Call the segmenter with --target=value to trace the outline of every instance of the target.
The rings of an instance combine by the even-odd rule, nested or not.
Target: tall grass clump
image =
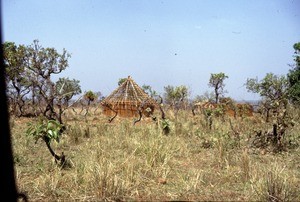
[[[275,163],[270,169],[267,169],[263,171],[262,175],[256,182],[252,182],[253,184],[253,188],[255,192],[255,196],[254,197],[256,200],[263,201],[277,202],[282,201],[295,201],[299,200],[299,189],[298,185],[295,185],[295,178],[292,177],[294,176],[289,176],[287,172],[285,167],[281,168],[280,166]]]
[[[250,178],[250,157],[247,150],[244,150],[242,153],[241,157],[241,161],[240,166],[241,166],[242,178],[244,182],[247,182]]]

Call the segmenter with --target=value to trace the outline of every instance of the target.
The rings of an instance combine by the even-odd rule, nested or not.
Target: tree
[[[149,96],[153,98],[157,96],[158,96],[158,94],[155,90],[154,91],[150,85],[145,85],[145,83],[142,87],[142,88]]]
[[[34,40],[33,44],[27,47],[27,67],[32,75],[31,79],[33,83],[32,90],[32,99],[33,103],[38,102],[41,108],[43,115],[49,119],[53,119],[57,118],[57,113],[54,106],[54,101],[57,95],[55,84],[51,79],[52,76],[60,73],[68,67],[68,60],[71,56],[64,48],[62,54],[58,53],[56,49],[52,48],[44,48],[40,45],[38,40]]]
[[[28,76],[28,72],[26,69],[26,47],[23,45],[16,46],[14,42],[6,42],[3,44],[4,56],[4,61],[5,69],[6,73],[5,78],[7,84],[7,88],[6,92],[8,96],[9,102],[12,109],[12,113],[21,116],[25,115],[24,113],[25,99],[26,95],[30,93],[30,87],[32,83]]]
[[[267,143],[270,141],[274,147],[275,151],[282,151],[283,147],[283,142],[285,135],[286,128],[291,125],[293,127],[293,121],[289,115],[287,110],[289,95],[289,88],[288,81],[287,77],[283,75],[281,76],[274,75],[273,73],[268,73],[262,80],[258,81],[258,79],[247,79],[246,86],[249,92],[259,93],[263,100],[261,104],[262,105],[262,109],[266,114],[266,122],[269,122],[269,118],[272,114],[273,121],[272,119],[273,125],[272,130],[266,131],[263,136],[261,131],[257,133],[256,137],[263,137],[258,139],[260,142]]]
[[[68,78],[59,78],[55,85],[56,87],[56,91],[57,95],[61,96],[63,100],[64,100],[67,105],[69,102],[73,97],[74,96],[79,94],[82,92],[81,89],[80,84],[79,86],[80,81],[74,79],[72,80],[67,77]]]
[[[70,107],[70,101],[73,97],[73,96],[77,95],[81,93],[81,88],[79,84],[81,82],[78,80],[74,80],[76,79],[71,80],[68,78],[59,78],[55,85],[56,89],[56,95],[57,95],[55,99],[57,100],[57,105],[59,110],[58,115],[58,120],[62,125],[62,115],[65,110]]]
[[[85,91],[84,98],[88,103],[87,105],[89,106],[91,102],[92,102],[97,99],[97,94],[93,92],[90,90],[86,92]]]
[[[85,108],[85,112],[84,116],[87,117],[85,116],[89,113],[89,109],[92,103],[96,103],[96,102],[99,97],[101,100],[101,92],[94,92],[90,90],[86,92],[85,92],[83,96],[83,99],[80,101],[82,108],[80,112],[81,113]],[[94,113],[97,109],[97,106],[95,110]]]
[[[224,88],[225,87],[224,80],[229,77],[228,76],[221,72],[222,73],[218,73],[214,74],[212,72],[209,82],[209,87],[213,87],[214,88],[215,98],[215,102],[218,103],[219,101],[219,97],[223,95],[225,93]]]
[[[275,111],[275,115],[279,115],[280,110],[281,108],[284,112],[286,110],[288,98],[288,81],[286,77],[284,76],[279,76],[275,75],[272,73],[268,73],[262,80],[258,81],[258,79],[250,78],[247,79],[246,86],[248,92],[258,93],[263,99],[263,102],[262,102],[264,110],[266,113],[266,121],[269,121],[270,110],[271,110]]]
[[[49,119],[57,119],[61,124],[61,116],[63,111],[66,107],[73,96],[81,93],[81,91],[78,80],[66,78],[61,78],[55,83],[52,79],[53,75],[59,74],[68,67],[68,60],[71,56],[64,48],[61,54],[54,48],[45,48],[40,45],[38,40],[34,40],[32,44],[27,46],[23,45],[17,45],[12,42],[6,42],[2,45],[4,50],[5,55],[4,60],[6,73],[5,77],[8,88],[7,89],[7,94],[9,98],[9,103],[13,113],[21,116],[36,115],[34,116],[42,115]],[[32,107],[32,111],[28,112],[29,107]]]
[[[206,101],[211,102],[213,102],[215,98],[215,94],[212,92],[211,92],[205,91],[207,92],[203,92],[205,93],[201,95],[197,95],[194,100],[193,102],[195,103],[200,102]]]
[[[57,118],[57,113],[54,106],[57,100],[58,92],[55,85],[56,85],[52,80],[52,75],[60,73],[68,67],[68,60],[70,57],[65,48],[61,54],[57,52],[55,48],[45,48],[40,45],[38,40],[34,40],[32,45],[27,46],[21,45],[17,46],[12,42],[5,42],[3,46],[5,50],[5,67],[7,72],[6,77],[6,81],[9,87],[7,92],[10,97],[11,103],[19,108],[20,115],[24,115],[23,108],[25,104],[25,100],[31,100],[31,105],[34,109],[35,115],[42,114],[49,119],[53,119]],[[68,99],[71,95],[70,94],[64,99]]]
[[[295,104],[300,104],[300,42],[294,44],[293,49],[294,47],[295,53],[294,59],[295,63],[292,68],[289,72],[288,74],[289,90],[289,96],[291,101]]]
[[[189,93],[188,87],[187,87],[183,85],[174,87],[174,86],[169,85],[164,87],[165,91],[164,95],[165,101],[168,104],[174,107],[179,108],[180,106],[178,105],[181,105],[188,101],[188,97]]]
[[[119,78],[118,85],[119,86],[120,86],[128,79],[126,78]]]
[[[55,162],[60,161],[60,165],[64,167],[65,161],[65,156],[63,152],[61,156],[60,156],[55,153],[51,146],[51,142],[54,141],[59,142],[61,134],[61,130],[63,126],[58,122],[54,120],[50,120],[40,119],[36,124],[30,123],[29,124],[26,133],[29,136],[33,136],[34,139],[35,137],[36,142],[40,139],[41,139],[45,142],[48,149],[51,154],[55,159]]]

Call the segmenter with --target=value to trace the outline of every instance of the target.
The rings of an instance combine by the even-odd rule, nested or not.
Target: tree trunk
[[[50,144],[49,138],[46,136],[44,136],[43,139],[44,140],[46,144],[48,149],[53,157],[55,158],[55,162],[60,161],[60,162],[62,166],[65,162],[65,156],[62,152],[62,155],[60,156],[55,153]]]
[[[219,98],[218,87],[216,85],[215,89],[215,93],[216,99],[215,100],[216,104],[218,104]]]

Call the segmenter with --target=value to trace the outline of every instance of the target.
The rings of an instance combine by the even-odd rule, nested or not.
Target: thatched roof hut
[[[103,113],[108,116],[117,115],[124,117],[135,117],[139,116],[139,110],[142,110],[144,115],[148,116],[153,112],[157,105],[156,101],[149,96],[142,88],[138,86],[136,82],[129,76],[128,76],[127,80],[123,82],[120,86],[101,102],[103,109]]]

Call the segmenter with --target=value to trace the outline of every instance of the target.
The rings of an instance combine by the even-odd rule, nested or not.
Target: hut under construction
[[[134,117],[138,117],[140,112],[147,117],[153,114],[154,110],[157,106],[156,101],[152,98],[140,87],[137,84],[129,75],[128,78],[116,89],[107,97],[101,102],[102,107],[103,109],[103,113],[108,116]]]

